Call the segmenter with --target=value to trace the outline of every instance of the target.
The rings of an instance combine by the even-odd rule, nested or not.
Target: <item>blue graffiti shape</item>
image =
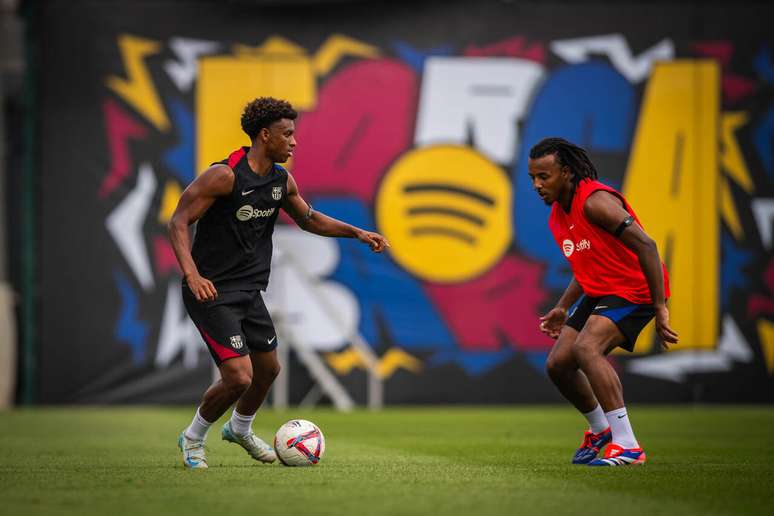
[[[330,278],[343,284],[353,291],[359,301],[361,310],[360,331],[369,343],[376,345],[381,342],[415,350],[452,350],[457,348],[452,334],[423,290],[421,284],[396,265],[387,253],[375,254],[365,245],[355,239],[337,239],[341,253],[341,261]],[[374,227],[370,213],[361,201],[349,198],[333,198],[327,197],[315,200],[314,207],[322,212],[368,230]]]
[[[455,351],[442,351],[434,354],[427,364],[430,366],[438,366],[450,363],[456,364],[466,371],[467,374],[475,376],[487,373],[495,367],[510,359],[515,354],[515,350],[507,348],[496,352],[477,352]]]
[[[631,84],[608,64],[590,62],[560,68],[548,78],[537,95],[528,121],[525,127],[517,161],[513,169],[515,190],[513,217],[516,244],[526,254],[547,263],[546,285],[552,289],[564,289],[570,281],[571,274],[564,257],[557,247],[548,229],[547,222],[550,210],[533,190],[528,173],[528,157],[531,147],[543,138],[551,136],[562,137],[582,146],[590,152],[625,154],[631,142],[635,118],[635,92]],[[600,169],[600,176],[605,177],[604,171]]]
[[[744,269],[754,262],[755,256],[752,252],[739,248],[731,235],[727,232],[723,230],[721,238],[721,284],[720,288],[721,302],[721,308],[724,313],[728,310],[730,297],[734,289],[746,289],[751,286],[749,277],[745,274]]]
[[[549,352],[547,351],[536,351],[532,352],[525,352],[524,357],[530,366],[534,368],[538,372],[545,374],[545,365]]]
[[[754,69],[760,78],[770,84],[774,84],[774,62],[772,59],[771,54],[767,45],[763,45],[757,54],[753,62]]]
[[[753,143],[763,166],[769,176],[774,175],[774,104],[772,104],[753,131]]]
[[[393,47],[397,56],[409,65],[419,74],[423,73],[424,62],[428,57],[437,56],[451,56],[454,51],[452,45],[441,45],[425,51],[421,51],[402,41],[393,42]]]
[[[195,177],[194,151],[195,133],[193,116],[184,103],[177,99],[174,99],[169,102],[169,106],[173,125],[176,129],[179,136],[178,144],[175,147],[164,153],[164,162],[174,173],[184,185],[188,185]]]
[[[148,324],[138,318],[139,306],[139,299],[135,290],[125,276],[120,273],[116,272],[114,276],[121,299],[121,308],[119,317],[114,330],[116,339],[129,345],[131,352],[133,362],[136,364],[142,363],[145,357],[146,351],[146,343],[149,331]]]

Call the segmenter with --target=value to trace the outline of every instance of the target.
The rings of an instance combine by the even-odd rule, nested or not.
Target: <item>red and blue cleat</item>
[[[646,456],[642,448],[637,448],[625,449],[618,445],[611,443],[606,450],[603,458],[595,459],[588,463],[589,466],[618,466],[639,465],[644,464],[646,460]]]
[[[611,430],[608,426],[608,428],[596,434],[588,430],[584,433],[584,437],[580,447],[576,451],[572,460],[572,464],[588,464],[596,458],[600,450],[606,445],[611,442],[612,438]]]

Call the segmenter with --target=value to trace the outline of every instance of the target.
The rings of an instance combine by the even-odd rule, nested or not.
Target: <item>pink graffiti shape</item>
[[[528,45],[526,37],[516,36],[489,45],[478,47],[474,45],[470,45],[464,49],[463,55],[477,57],[514,57],[523,58],[541,63],[545,63],[546,57],[545,49],[542,43],[536,42]]]
[[[751,95],[756,90],[756,83],[749,79],[733,74],[724,74],[721,84],[724,95],[732,105],[733,104]]]
[[[500,349],[505,339],[514,348],[533,351],[545,351],[552,346],[553,340],[539,332],[538,326],[541,306],[548,298],[539,281],[543,271],[543,267],[514,256],[508,256],[483,276],[464,283],[451,285],[425,284],[426,291],[455,335],[461,348],[470,351],[492,351]]]
[[[320,90],[318,107],[314,111],[302,114],[297,122],[296,135],[298,145],[294,158],[293,172],[302,195],[318,194],[351,195],[371,204],[379,178],[398,155],[411,146],[414,112],[416,107],[417,79],[413,70],[405,64],[389,59],[359,61],[341,70],[328,80]]]
[[[763,278],[764,282],[769,290],[769,295],[753,294],[748,300],[748,317],[755,320],[760,314],[774,315],[774,296],[771,295],[774,293],[774,258],[769,263],[764,273]]]
[[[114,191],[128,176],[132,166],[128,143],[129,139],[144,138],[148,130],[133,119],[112,99],[108,99],[103,102],[103,111],[104,115],[111,161],[111,166],[99,189],[99,197],[104,198]]]
[[[166,238],[157,234],[153,241],[155,262],[157,274],[162,277],[167,275],[171,270],[181,274],[180,268],[173,250],[170,244]]]
[[[698,54],[716,59],[720,64],[722,68],[726,68],[730,63],[734,51],[733,44],[729,41],[705,41],[692,44],[693,48]]]
[[[724,100],[731,104],[735,103],[754,93],[756,86],[756,82],[752,80],[731,72],[729,70],[734,52],[734,47],[732,43],[728,41],[706,41],[693,44],[693,49],[700,55],[716,59],[719,63],[723,71],[722,75],[721,84]]]

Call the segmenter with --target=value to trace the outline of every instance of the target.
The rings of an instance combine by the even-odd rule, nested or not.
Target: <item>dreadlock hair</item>
[[[272,123],[285,118],[292,120],[296,119],[298,115],[289,102],[271,97],[260,97],[253,100],[246,105],[241,116],[241,126],[244,132],[250,137],[252,142],[256,137],[262,128],[268,128]]]
[[[529,159],[534,159],[553,154],[556,158],[557,164],[561,167],[568,166],[573,173],[572,181],[576,186],[582,179],[597,179],[597,172],[584,149],[564,139],[556,137],[549,137],[542,140],[532,147],[529,154]]]

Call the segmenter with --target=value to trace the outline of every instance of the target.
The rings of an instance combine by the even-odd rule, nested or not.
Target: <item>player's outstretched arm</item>
[[[300,196],[297,185],[292,175],[288,173],[287,194],[281,207],[295,220],[299,227],[305,230],[322,236],[355,238],[367,244],[375,252],[381,252],[390,245],[380,233],[366,231],[316,211]]]
[[[214,165],[193,181],[184,191],[168,224],[168,230],[169,238],[186,281],[193,294],[199,302],[214,300],[217,296],[217,292],[211,281],[201,277],[192,257],[188,227],[199,219],[214,202],[220,196],[228,195],[233,189],[234,179],[233,171],[225,165]]]
[[[677,343],[678,335],[669,325],[669,314],[665,301],[663,270],[656,243],[647,235],[639,225],[630,221],[624,223],[631,215],[623,207],[621,201],[617,196],[605,191],[597,191],[588,197],[584,206],[584,211],[587,218],[610,233],[618,236],[624,245],[637,255],[640,265],[649,287],[655,310],[656,329],[662,341],[662,345],[666,348],[669,343]]]
[[[543,316],[539,318],[540,324],[540,331],[554,339],[558,338],[562,328],[568,318],[568,309],[583,295],[583,290],[573,276],[571,281],[563,294],[553,309]]]

